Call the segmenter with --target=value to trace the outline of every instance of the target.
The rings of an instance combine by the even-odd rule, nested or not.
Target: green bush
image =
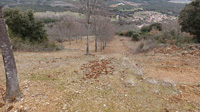
[[[19,9],[13,8],[15,9],[8,8],[3,11],[3,12],[6,22],[6,23],[8,26],[8,33],[11,40],[11,44],[12,44],[14,50],[29,51],[54,51],[62,49],[62,46],[58,46],[54,43],[50,42],[49,41],[47,37],[46,31],[44,29],[44,24],[40,21],[36,21],[33,14],[33,11],[28,10],[28,11],[23,12]]]
[[[140,35],[136,33],[132,35],[132,41],[139,41],[139,37]]]
[[[58,20],[52,19],[45,19],[43,20],[45,24],[52,23],[54,23]]]
[[[153,29],[151,28],[156,28],[157,30],[162,31],[162,24],[160,23],[154,23],[149,26],[150,27],[150,31]]]
[[[172,30],[168,32],[163,32],[160,34],[153,37],[156,41],[157,39],[157,42],[165,44],[171,44],[175,45],[174,44],[178,46],[182,46],[182,45],[191,43],[195,43],[194,38],[193,36],[188,35],[184,33],[178,32],[174,30]]]
[[[154,28],[159,29],[157,30],[162,31],[162,24],[160,23],[154,23],[148,26],[144,26],[141,28],[141,32],[149,32]]]
[[[131,30],[127,31],[127,32],[125,36],[130,37],[132,37],[133,33],[133,32],[134,31]]]
[[[19,9],[17,8],[6,8],[3,12],[3,14],[5,19],[6,25],[7,23],[8,27],[14,36],[17,37],[21,38],[23,41],[38,42],[44,42],[48,41],[46,31],[44,30],[44,26],[43,22],[39,21],[36,21],[34,17],[33,11],[30,10],[23,12]]]
[[[200,0],[193,0],[190,4],[186,5],[184,9],[180,12],[179,19],[178,19],[180,24],[182,27],[181,26],[182,31],[189,33],[192,35],[194,35],[196,40],[194,40],[200,43],[200,26],[199,28],[200,20]]]
[[[144,26],[141,28],[141,32],[150,32],[151,30],[150,26]]]
[[[124,36],[124,33],[123,32],[119,32],[119,36]]]

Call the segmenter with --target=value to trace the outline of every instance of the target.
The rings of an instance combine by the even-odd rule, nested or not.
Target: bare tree
[[[115,25],[111,24],[110,20],[108,20],[108,24],[105,24],[108,26],[105,28],[105,32],[103,34],[105,38],[104,39],[104,47],[108,46],[107,45],[107,42],[111,41],[113,39],[115,32],[114,26]]]
[[[46,28],[48,36],[52,41],[56,41],[60,43],[64,42],[66,40],[66,36],[68,32],[69,31],[65,29],[67,29],[66,23],[65,25],[64,21],[60,21],[58,22],[57,22],[53,24],[47,25]]]
[[[92,15],[91,22],[92,24],[91,25],[92,31],[95,36],[95,52],[97,52],[98,48],[98,43],[99,37],[103,34],[100,34],[104,32],[104,29],[103,29],[105,25],[104,24],[104,23],[106,19],[106,18],[99,15],[94,15],[93,17]]]
[[[75,38],[77,44],[80,34],[79,29],[80,31],[80,23],[79,25],[78,21],[75,21],[73,32],[74,32],[73,35]]]
[[[65,30],[67,31],[68,41],[69,41],[69,45],[71,45],[71,39],[74,34],[75,26],[75,17],[71,16],[67,16],[66,18],[64,18],[63,22],[64,20],[64,26],[67,28]]]
[[[2,9],[0,5],[0,46],[3,58],[5,70],[6,78],[6,101],[12,101],[17,99],[17,100],[21,98],[21,92],[19,86],[19,84],[17,76],[17,72],[16,65],[12,49],[8,36],[5,23],[3,18]]]
[[[79,23],[80,25],[78,30],[79,36],[80,34],[81,42],[82,40],[83,36],[87,34],[86,32],[87,30],[85,26],[85,20],[83,19],[79,19]]]
[[[95,52],[99,51],[98,50],[98,38],[100,34],[99,35],[99,30],[101,29],[99,29],[101,21],[100,23],[100,21],[101,17],[96,15],[97,16],[92,16],[92,30],[95,36]]]
[[[63,21],[60,22],[58,22],[53,25],[49,28],[48,27],[47,32],[49,36],[49,38],[50,38],[54,41],[60,42],[61,43],[65,41],[66,39],[65,40],[67,32],[66,27]]]
[[[111,22],[109,18],[98,15],[93,15],[95,16],[92,16],[91,20],[92,24],[91,26],[93,33],[95,36],[95,52],[97,52],[97,48],[98,44],[97,46],[98,41],[100,41],[101,49],[102,51],[106,46],[106,42],[112,40],[112,38],[114,35],[114,27]]]
[[[82,40],[83,33],[85,30],[84,26],[81,21],[83,20],[77,18],[75,21],[74,25],[73,36],[75,36],[76,40],[76,43],[79,41],[77,40],[81,38],[81,42]]]
[[[98,24],[96,25],[98,25],[98,29],[97,31],[98,37],[101,43],[101,52],[104,48],[105,50],[106,44],[107,42],[112,40],[112,39],[114,36],[114,31],[115,33],[114,27],[109,19],[104,17],[100,17],[102,18],[98,20]]]
[[[178,40],[179,42],[181,38],[185,36],[185,33],[181,32],[181,27],[178,22],[177,20],[173,20],[171,21],[167,21],[169,22],[162,23],[163,37],[164,40],[162,41],[172,44],[177,44]]]
[[[82,36],[85,35],[86,28],[85,27],[85,23],[83,21],[85,20],[76,17],[74,16],[68,15],[60,21],[53,24],[51,24],[47,25],[46,29],[50,39],[54,41],[61,42],[61,43],[67,39],[64,38],[68,38],[69,42],[70,45],[71,43],[71,38],[74,37],[75,37],[76,41],[77,42],[80,37],[82,42]]]
[[[86,35],[86,29],[84,25],[85,24],[80,23],[79,34],[82,42],[82,40],[84,35]]]
[[[89,55],[89,38],[90,28],[91,20],[91,16],[95,14],[96,8],[97,10],[100,6],[100,4],[101,4],[106,0],[80,0],[80,2],[82,6],[84,12],[86,16],[87,30],[87,42],[86,55]]]

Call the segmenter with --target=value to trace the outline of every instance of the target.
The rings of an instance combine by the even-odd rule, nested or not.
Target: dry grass
[[[12,111],[19,110],[26,110],[30,112],[55,112],[59,111],[66,112],[72,112],[76,111],[87,112],[150,112],[162,112],[167,110],[172,111],[198,111],[199,107],[198,102],[175,101],[173,97],[178,97],[180,91],[175,86],[170,83],[164,82],[161,80],[157,80],[149,78],[144,78],[146,77],[143,71],[135,61],[135,57],[129,53],[129,49],[127,47],[129,40],[127,39],[122,40],[116,37],[108,46],[105,51],[96,53],[94,55],[94,43],[92,39],[90,43],[92,55],[86,56],[85,54],[85,41],[76,43],[75,42],[70,46],[66,42],[64,51],[39,53],[19,52],[15,53],[21,89],[24,95],[22,101],[12,104],[6,103],[4,107],[0,107],[0,111],[6,111],[9,107],[13,106]],[[81,79],[86,75],[82,65],[95,61],[96,60],[109,60],[109,64],[100,68],[109,66],[113,67],[112,74],[107,74],[106,76],[105,69],[97,78]],[[4,77],[2,58],[0,58],[0,77]],[[0,85],[5,85],[5,78],[0,78]],[[88,72],[92,72],[89,69]]]

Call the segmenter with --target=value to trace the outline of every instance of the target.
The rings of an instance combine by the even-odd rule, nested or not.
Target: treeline
[[[180,12],[185,6],[185,4],[178,4],[166,2],[157,2],[153,3],[150,3],[146,5],[142,5],[143,9],[149,11],[154,11],[170,15],[178,16]]]
[[[144,10],[150,11],[154,11],[167,14],[172,15],[178,16],[178,15],[180,12],[185,6],[185,4],[171,3],[170,4],[169,0],[126,0],[129,1],[139,3],[143,3],[143,5],[141,5]]]
[[[41,21],[37,21],[34,17],[33,11],[29,10],[23,12],[19,9],[15,9],[7,8],[3,10],[3,14],[5,19],[6,25],[7,23],[9,35],[11,39],[11,43],[13,47],[14,50],[39,51],[52,51],[60,49],[54,43],[49,41],[48,36],[44,27],[44,23]]]
[[[87,34],[87,25],[85,24],[86,20],[83,18],[79,18],[75,16],[71,15],[65,15],[59,20],[58,20],[55,22],[50,23],[46,25],[47,33],[49,36],[49,40],[50,38],[53,42],[54,41],[61,43],[66,41],[70,42],[69,43],[70,46],[72,44],[72,40],[75,40],[75,43],[77,43],[77,41],[81,41],[83,40],[83,36],[86,36]],[[95,15],[91,17],[91,24],[90,36],[94,36],[95,38],[95,50],[97,53],[97,47],[100,46],[100,50],[103,50],[105,47],[107,42],[111,41],[114,36],[114,31],[115,33],[114,27],[111,22],[109,18],[104,17],[96,15]],[[43,19],[45,20],[53,20],[54,16],[51,17],[47,18]],[[98,42],[100,44],[97,46]]]
[[[26,11],[24,10],[29,10],[30,9],[35,11],[36,12],[44,12],[48,11],[59,12],[63,12],[70,9],[70,7],[60,7],[58,6],[54,7],[47,5],[43,5],[43,6],[35,4],[22,4],[24,5],[19,5],[9,6],[12,8],[21,8],[19,9]]]
[[[33,11],[31,10],[23,11],[18,8],[6,8],[3,12],[6,23],[8,25],[8,29],[11,40],[11,44],[12,44],[14,50],[33,51],[52,51],[59,50],[63,49],[62,44],[58,44],[58,43],[62,43],[68,41],[69,45],[74,44],[72,41],[76,43],[83,40],[84,39],[83,37],[87,35],[88,31],[87,30],[87,26],[85,17],[82,13],[82,17],[71,14],[56,14],[45,16],[44,14],[42,17],[39,15],[35,17]],[[100,47],[102,51],[105,47],[107,42],[108,42],[113,39],[112,38],[115,31],[114,32],[114,27],[111,22],[109,18],[96,15],[92,15],[91,18],[89,36],[94,36],[95,38],[95,48]],[[101,43],[100,44],[97,46],[97,43]]]

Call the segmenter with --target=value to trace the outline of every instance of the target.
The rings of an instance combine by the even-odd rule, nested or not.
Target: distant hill
[[[66,5],[64,4],[69,4],[77,1],[69,0],[0,0],[1,4],[6,5],[22,5],[29,4],[30,6],[30,4],[34,5],[38,4],[36,5],[46,5],[59,4],[60,2],[60,6],[62,4]]]
[[[68,10],[72,11],[76,11],[78,2],[78,0],[0,0],[0,2],[3,6],[10,7],[18,7],[24,10],[31,9],[32,9],[37,12],[52,11],[56,12],[60,12]],[[155,11],[168,14],[178,15],[180,11],[184,8],[185,4],[183,4],[168,2],[171,1],[179,2],[186,1],[192,1],[190,0],[112,0],[106,3],[109,5],[110,5],[122,2],[130,2],[139,3],[140,5],[139,7],[143,8],[145,10],[151,11]],[[133,5],[125,4],[127,5],[122,8],[123,9],[132,9]],[[117,9],[117,10],[121,10],[122,9]]]
[[[51,11],[60,12],[68,10],[70,8],[74,8],[76,3],[77,3],[77,1],[69,0],[0,0],[1,5],[3,5],[5,7],[18,7],[22,9],[23,10],[31,9],[37,12]]]
[[[156,2],[166,2],[173,1],[182,2],[193,1],[191,0],[126,0],[124,1],[128,1],[140,3],[149,2],[147,3]]]
[[[145,10],[155,11],[168,14],[172,14],[177,16],[181,10],[185,7],[186,4],[180,3],[179,3],[177,2],[183,1],[193,1],[191,0],[124,0],[127,1],[139,3],[143,4],[140,6],[143,7],[144,11]],[[178,3],[173,3],[169,1],[178,1],[176,2]]]
[[[31,5],[29,4],[34,5],[43,5],[58,6],[67,6],[78,2],[78,0],[0,0],[0,3],[3,5],[15,6],[16,5],[26,5],[28,4]],[[122,1],[128,1],[138,3],[148,4],[148,3],[152,4],[153,3],[165,3],[171,1],[184,2],[191,1],[193,0],[112,0],[108,3],[114,3]]]

